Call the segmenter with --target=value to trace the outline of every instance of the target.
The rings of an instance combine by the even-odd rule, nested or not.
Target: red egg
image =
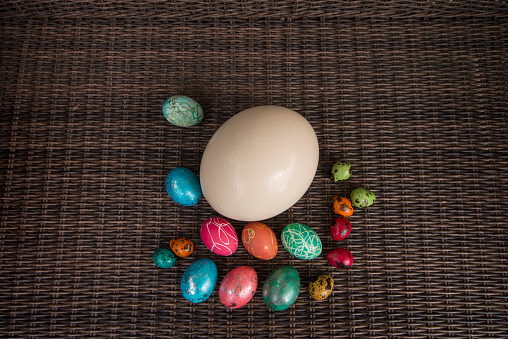
[[[338,218],[336,219],[335,219],[331,226],[330,230],[330,234],[333,239],[333,240],[338,241],[345,239],[350,234],[351,230],[351,223],[345,218]]]
[[[219,297],[222,304],[228,308],[234,309],[242,307],[252,299],[257,289],[258,279],[256,271],[252,268],[248,266],[240,266],[230,271],[222,281],[219,290]]]
[[[353,263],[353,256],[349,250],[343,248],[339,248],[331,251],[327,254],[326,258],[329,263],[333,266],[340,269],[346,269],[351,267]]]
[[[266,225],[260,222],[251,222],[245,226],[242,232],[242,242],[247,251],[256,258],[267,260],[274,258],[276,256],[278,249],[277,239],[273,231]]]
[[[227,220],[219,217],[213,217],[207,219],[202,225],[200,233],[204,244],[214,253],[223,256],[228,256],[233,254],[236,250],[238,246],[238,237],[234,228]]]

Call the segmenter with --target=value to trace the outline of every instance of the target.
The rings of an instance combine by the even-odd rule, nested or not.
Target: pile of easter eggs
[[[239,214],[229,208],[239,201],[229,197],[229,201],[215,201],[216,205],[212,204],[213,196],[209,187],[215,178],[207,183],[208,187],[203,186],[203,178],[199,179],[190,169],[178,167],[171,170],[166,178],[165,187],[168,194],[175,203],[185,206],[195,206],[204,194],[212,207],[224,216],[234,219],[249,221],[257,211],[255,207],[246,214]],[[312,163],[300,173],[296,173],[294,181],[300,182],[307,181],[297,191],[291,192],[280,206],[275,206],[267,200],[271,210],[256,220],[267,219],[288,208],[301,197],[312,181],[317,165],[317,138],[315,146],[312,127],[308,130],[308,122],[292,115],[294,111],[276,106],[261,106],[249,114],[244,114],[244,118],[254,125],[253,114],[259,116],[268,110],[272,115],[279,114],[287,119],[293,119],[300,128],[310,133],[305,143],[313,146],[306,151],[310,154],[305,163]],[[262,289],[262,298],[268,308],[275,311],[281,311],[290,307],[297,300],[300,290],[300,277],[298,271],[289,265],[274,270],[266,277]],[[195,261],[186,269],[181,279],[180,287],[183,298],[193,303],[203,302],[211,296],[217,284],[218,276],[217,266],[212,259],[203,258]],[[239,308],[251,301],[257,291],[258,279],[256,271],[250,266],[239,266],[228,272],[219,285],[219,299],[224,306],[231,309]],[[213,253],[220,256],[232,256],[238,248],[239,240],[236,230],[228,220],[222,217],[211,217],[203,221],[200,232],[202,243]],[[303,223],[290,223],[283,229],[280,238],[284,248],[294,257],[304,260],[310,260],[319,257],[323,248],[320,238],[313,229]],[[353,206],[361,208],[370,206],[375,200],[374,194],[362,187],[351,191],[350,198],[337,196],[332,199],[332,210],[340,216],[334,220],[330,228],[330,236],[335,241],[345,240],[351,232],[351,224],[347,218],[353,214]],[[278,242],[275,233],[264,222],[252,221],[246,224],[241,233],[242,246],[253,256],[262,260],[274,259],[278,251]],[[190,98],[179,95],[167,99],[163,105],[163,114],[170,123],[183,127],[194,126],[203,119],[203,110],[197,102]],[[178,257],[183,258],[191,255],[195,246],[188,237],[170,239],[169,248],[158,248],[153,255],[153,261],[159,268],[172,268],[176,263]],[[330,275],[322,275],[309,284],[309,295],[316,300],[324,300],[332,293],[334,282]],[[340,269],[350,268],[353,262],[353,256],[346,248],[335,248],[326,255],[327,261],[333,266]],[[348,179],[351,174],[351,164],[340,161],[332,167],[332,179],[336,182]],[[283,190],[291,187],[290,182],[283,177],[278,177],[276,182],[269,182],[271,191]],[[277,165],[277,158],[283,158],[286,153],[292,155],[288,159],[294,162],[295,156],[293,149],[285,150],[272,161]],[[210,173],[223,173],[222,169],[207,165]],[[239,186],[238,192],[245,188],[245,182]],[[243,160],[234,158],[236,165]],[[239,131],[235,126],[233,134]],[[297,133],[294,138],[302,138]],[[212,138],[218,143],[216,135]],[[289,122],[283,121],[281,126]],[[237,200],[242,197],[237,194]],[[232,178],[238,182],[239,178]]]
[[[335,219],[331,224],[330,235],[334,241],[341,241],[348,237],[351,231],[351,224],[348,219],[354,212],[353,206],[360,208],[368,207],[374,203],[376,199],[374,193],[364,188],[355,188],[350,195],[350,199],[342,196],[335,196],[332,200],[332,208],[334,213],[341,216]],[[338,248],[329,252],[326,257],[327,261],[333,266],[339,268],[348,268],[352,266],[353,262],[353,256],[349,250],[342,248]],[[336,182],[346,180],[352,175],[351,163],[343,161],[337,161],[332,168],[332,179]]]

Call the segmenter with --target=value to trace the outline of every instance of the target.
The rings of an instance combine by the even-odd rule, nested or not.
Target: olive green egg
[[[332,170],[332,178],[335,182],[339,181],[346,180],[351,176],[352,172],[351,168],[351,164],[348,162],[338,161],[333,165]]]
[[[366,188],[355,188],[351,193],[350,197],[351,203],[355,206],[360,208],[367,207],[371,205],[375,202],[376,198],[374,194],[370,191],[365,189]]]
[[[297,270],[289,266],[283,267],[273,271],[269,274],[264,283],[262,291],[263,300],[268,307],[269,308],[274,311],[283,311],[290,307],[296,300],[299,294],[300,288],[300,278]]]
[[[333,278],[328,275],[321,275],[314,281],[309,285],[309,293],[312,298],[316,300],[323,300],[327,298],[331,294],[334,284]]]

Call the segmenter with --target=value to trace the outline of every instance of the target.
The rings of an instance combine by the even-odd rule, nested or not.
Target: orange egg
[[[186,257],[192,254],[193,250],[193,244],[191,240],[187,238],[183,237],[179,238],[174,238],[170,240],[170,247],[171,249],[177,256],[182,257]]]
[[[346,218],[352,215],[353,213],[353,208],[351,204],[350,200],[345,197],[339,196],[335,196],[332,200],[332,206],[334,213],[338,214]]]
[[[268,260],[273,258],[276,256],[278,249],[277,239],[273,231],[266,225],[260,222],[249,222],[244,228],[242,232],[242,241],[243,245],[250,254],[257,258],[264,260]]]

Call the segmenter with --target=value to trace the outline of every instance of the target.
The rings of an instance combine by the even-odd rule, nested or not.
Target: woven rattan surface
[[[418,1],[268,2],[248,1],[166,2],[92,1],[3,1],[0,5],[0,157],[0,334],[7,338],[77,337],[118,338],[296,337],[307,338],[508,338],[508,282],[506,245],[508,200],[508,7],[505,1]],[[308,192],[289,210],[266,222],[279,238],[279,252],[275,259],[266,262],[254,258],[241,246],[232,257],[220,257],[208,251],[198,235],[202,221],[216,215],[204,198],[194,208],[175,205],[164,189],[165,176],[173,167],[184,166],[198,173],[202,153],[213,132],[230,117],[243,109],[262,104],[282,105],[298,111],[314,126],[321,147],[318,171]],[[217,288],[209,299],[197,305],[184,300],[179,289],[182,274],[195,259],[207,257],[216,262],[220,281],[229,270],[241,265],[253,266],[261,280],[253,300],[241,309],[228,311],[220,302]],[[331,198],[360,186],[368,187],[378,196],[374,206],[354,211],[351,236],[338,244],[328,234],[334,215],[330,208]],[[271,312],[261,298],[262,283],[271,271],[286,264],[297,268],[302,281],[300,295],[290,310]],[[282,227],[292,222],[306,223],[321,236],[324,253],[309,262],[291,257],[280,243]],[[183,129],[169,124],[160,112],[163,101],[174,93],[194,97],[204,108],[205,118],[199,125]],[[179,235],[194,239],[196,251],[170,269],[159,269],[152,263],[152,252]],[[310,280],[323,272],[334,276],[334,293],[325,301],[313,301],[307,291]],[[340,271],[327,264],[325,254],[336,247],[349,248],[355,259],[352,269]],[[333,162],[344,158],[353,164],[354,174],[347,182],[333,183],[329,174]],[[231,220],[238,233],[246,224]]]

